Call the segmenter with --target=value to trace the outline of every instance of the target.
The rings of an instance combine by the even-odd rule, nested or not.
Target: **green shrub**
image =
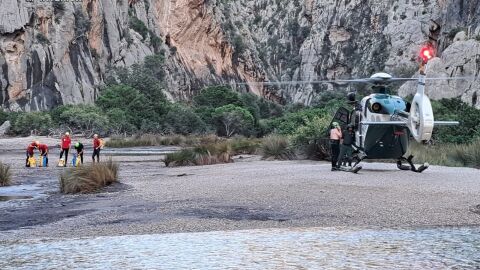
[[[282,136],[276,135],[270,135],[264,139],[261,147],[262,155],[263,159],[276,159],[283,160],[294,159],[295,155],[290,146],[287,138]]]
[[[305,109],[301,109],[293,112],[289,112],[285,114],[281,117],[265,121],[266,132],[275,132],[279,134],[286,135],[293,135],[300,128],[306,125],[306,121],[309,121],[316,117],[331,117],[329,113],[325,109],[321,108],[307,108]]]
[[[132,15],[131,14],[129,24],[131,29],[132,29],[141,35],[143,39],[146,39],[149,33],[149,29],[148,28],[144,23],[143,21]]]
[[[12,176],[11,173],[10,166],[0,162],[0,186],[7,186],[11,184],[11,180]]]
[[[473,141],[480,136],[480,127],[479,123],[480,115],[480,110],[477,109],[463,102],[459,99],[443,99],[439,101],[432,101],[432,106],[435,117],[435,120],[456,120],[460,122],[460,126],[448,127],[439,127],[434,129],[433,136],[433,140],[437,143],[445,143],[466,144]]]
[[[105,134],[109,133],[109,127],[110,125],[108,117],[103,113],[101,109],[95,106],[91,105],[68,105],[64,106],[61,106],[51,112],[52,119],[55,119],[55,125],[62,127],[67,127],[74,131],[87,131],[92,133]]]
[[[1,125],[6,121],[9,119],[9,114],[1,109],[0,110],[0,125]]]
[[[67,170],[60,175],[60,191],[67,194],[82,193],[91,193],[111,184],[118,181],[118,171],[119,167],[117,163],[110,160],[104,163],[99,163],[73,168]]]
[[[28,136],[32,133],[39,135],[48,135],[49,129],[53,127],[53,122],[50,115],[44,112],[30,112],[26,113],[19,113],[13,118],[15,119],[12,125],[11,132],[15,135]]]

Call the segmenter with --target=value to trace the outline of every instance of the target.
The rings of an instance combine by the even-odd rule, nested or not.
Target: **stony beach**
[[[52,149],[50,155],[51,168],[24,168],[24,147],[32,138],[0,139],[0,160],[12,166],[14,178],[12,187],[0,187],[0,196],[6,196],[12,190],[21,195],[31,195],[31,199],[0,202],[0,240],[85,237],[123,235],[253,229],[262,228],[319,227],[350,227],[401,228],[445,226],[480,226],[480,171],[476,169],[433,166],[421,174],[396,170],[395,164],[365,163],[359,174],[331,172],[329,163],[310,161],[263,161],[257,156],[235,157],[235,163],[205,166],[166,168],[161,161],[161,154],[133,155],[123,155],[119,149],[112,158],[120,163],[120,183],[94,194],[64,195],[58,192],[58,176],[64,168],[55,167],[58,157],[58,149]],[[88,140],[86,159],[90,163],[90,146]],[[40,138],[51,146],[57,140]],[[105,149],[104,159],[109,151]],[[126,148],[123,152],[134,151]]]

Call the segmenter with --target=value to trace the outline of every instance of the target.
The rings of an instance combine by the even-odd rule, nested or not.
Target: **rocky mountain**
[[[63,104],[90,103],[94,101],[108,74],[117,67],[127,67],[142,61],[145,56],[163,52],[166,57],[164,67],[166,75],[165,90],[171,100],[188,100],[205,85],[229,84],[240,91],[249,91],[281,103],[298,102],[308,104],[316,103],[324,91],[334,90],[332,86],[309,84],[281,86],[254,84],[261,81],[313,80],[370,76],[373,72],[386,71],[398,76],[413,76],[418,68],[417,56],[420,49],[428,40],[438,48],[437,57],[428,66],[429,76],[468,76],[470,80],[430,83],[426,89],[432,98],[460,97],[465,101],[480,108],[480,81],[477,76],[480,69],[480,2],[473,0],[239,0],[80,0],[61,1],[25,0],[1,0],[0,5],[0,105],[9,110],[44,110]],[[409,95],[415,86],[407,84],[397,89],[401,95]]]

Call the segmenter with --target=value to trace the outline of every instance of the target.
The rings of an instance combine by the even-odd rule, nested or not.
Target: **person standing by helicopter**
[[[336,122],[331,123],[333,127],[330,131],[330,136],[331,156],[332,167],[331,170],[336,172],[337,168],[337,163],[339,155],[340,149],[340,141],[342,137],[342,133],[340,125]]]
[[[340,152],[338,158],[337,165],[337,169],[341,167],[342,162],[346,159],[348,163],[348,166],[352,167],[352,162],[353,158],[352,157],[353,152],[352,143],[353,145],[355,139],[355,135],[352,124],[348,124],[346,129],[342,134],[342,138],[343,138],[342,142],[340,146]]]

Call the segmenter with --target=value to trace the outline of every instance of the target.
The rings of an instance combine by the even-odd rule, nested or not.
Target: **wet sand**
[[[365,163],[364,168],[358,175],[342,172],[331,172],[327,162],[301,161],[262,161],[255,156],[237,159],[235,163],[206,166],[167,168],[160,162],[161,155],[135,156],[114,154],[113,159],[121,163],[120,182],[98,193],[79,195],[63,195],[58,193],[58,176],[64,168],[24,168],[24,145],[32,138],[0,140],[0,160],[13,166],[14,184],[27,189],[23,194],[33,193],[34,199],[0,202],[0,240],[61,237],[79,237],[113,235],[211,231],[266,228],[315,227],[379,227],[383,228],[449,226],[480,226],[480,170],[466,168],[452,168],[433,166],[421,174],[396,170],[395,164]],[[50,158],[52,166],[57,161],[58,149],[53,149]]]

